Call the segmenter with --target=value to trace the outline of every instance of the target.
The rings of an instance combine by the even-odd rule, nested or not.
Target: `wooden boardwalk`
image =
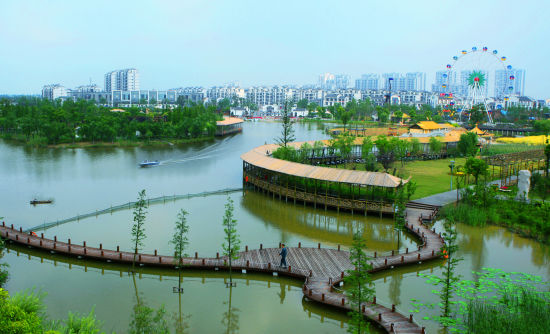
[[[346,310],[351,308],[345,295],[334,290],[335,285],[342,281],[346,271],[352,269],[349,259],[349,252],[343,250],[322,248],[320,243],[317,248],[289,247],[287,256],[288,268],[278,267],[280,261],[279,248],[263,248],[251,250],[247,249],[239,254],[239,259],[232,262],[234,269],[250,271],[272,273],[304,279],[303,292],[306,297],[321,303]],[[10,241],[42,250],[85,259],[131,264],[135,255],[137,264],[149,266],[175,267],[175,257],[156,254],[137,254],[121,251],[90,247],[85,244],[80,245],[72,244],[70,239],[65,242],[48,239],[25,232],[3,224],[0,228],[0,235]],[[400,266],[414,264],[441,257],[440,251],[444,244],[443,240],[439,234],[423,225],[421,220],[433,218],[434,211],[426,209],[406,208],[407,229],[420,239],[421,243],[418,250],[398,254],[394,252],[389,256],[371,258],[372,272],[378,272]],[[394,304],[389,308],[378,304],[375,297],[373,301],[363,304],[363,314],[390,333],[424,333],[424,329],[414,322],[412,315],[407,316],[396,312]],[[227,258],[218,256],[214,258],[200,258],[196,252],[194,257],[184,258],[183,263],[187,268],[210,270],[227,269]]]

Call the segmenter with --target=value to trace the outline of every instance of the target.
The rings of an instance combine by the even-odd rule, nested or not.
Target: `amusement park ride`
[[[462,50],[460,55],[452,57],[453,62],[446,65],[446,71],[443,75],[444,80],[440,95],[448,101],[445,107],[449,112],[455,108],[458,115],[458,121],[464,121],[466,116],[470,120],[470,111],[474,105],[478,105],[482,107],[487,116],[487,120],[489,124],[493,124],[493,111],[500,109],[502,113],[506,113],[507,106],[507,102],[514,89],[513,80],[515,79],[511,65],[506,65],[507,58],[503,56],[498,57],[498,50],[489,51],[487,47],[482,48],[472,47],[471,51]],[[488,96],[488,80],[489,74],[495,78],[495,92],[496,98],[501,98],[505,101],[503,105],[495,104],[492,110],[489,104],[490,100]],[[498,89],[496,84],[497,70],[501,75],[499,80]]]

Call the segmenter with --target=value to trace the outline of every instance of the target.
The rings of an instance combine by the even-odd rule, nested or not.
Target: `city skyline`
[[[140,69],[142,89],[164,89],[186,86],[218,86],[238,80],[242,87],[294,84],[299,86],[317,83],[319,73],[350,74],[350,87],[363,73],[426,72],[426,89],[430,90],[438,71],[463,49],[486,46],[507,56],[511,65],[526,70],[525,94],[537,98],[548,98],[550,94],[544,84],[550,70],[546,64],[544,37],[550,26],[544,19],[542,7],[550,7],[547,3],[526,2],[520,7],[509,1],[477,3],[478,12],[467,11],[468,5],[457,6],[457,1],[442,3],[428,0],[425,5],[391,2],[381,4],[363,3],[297,3],[290,10],[283,4],[259,4],[236,1],[203,4],[185,2],[140,3],[137,10],[124,3],[98,1],[96,6],[60,1],[49,3],[34,1],[5,1],[0,6],[0,42],[8,47],[0,56],[0,94],[37,94],[46,84],[59,83],[67,87],[75,87],[92,82],[102,87],[105,73],[114,69],[131,67]],[[449,21],[444,12],[461,17],[461,25],[452,29],[433,30],[434,25],[448,26]],[[386,26],[384,13],[402,22],[401,27]],[[494,6],[513,6],[515,10],[494,12]],[[496,30],[490,21],[495,20],[505,23]],[[326,42],[337,38],[338,46]],[[409,27],[406,32],[401,31],[403,26]]]

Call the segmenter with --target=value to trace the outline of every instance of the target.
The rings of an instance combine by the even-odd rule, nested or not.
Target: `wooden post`
[[[120,252],[120,246],[117,245],[117,252]]]
[[[100,246],[99,248],[101,251],[102,247],[102,243],[100,243]]]
[[[341,247],[339,243],[338,246],[338,251],[342,250],[340,249]]]
[[[260,250],[264,249],[263,248],[263,244],[260,244]]]
[[[301,248],[301,242],[298,243],[298,248]]]
[[[219,252],[217,252],[216,255],[216,259],[219,259]]]
[[[246,244],[245,248],[245,252],[248,252],[248,247]]]
[[[318,244],[318,249],[322,248],[321,247],[321,244],[319,242]]]

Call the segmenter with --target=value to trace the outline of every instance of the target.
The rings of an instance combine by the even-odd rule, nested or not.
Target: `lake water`
[[[0,214],[7,223],[27,228],[133,201],[142,188],[150,198],[166,195],[197,193],[242,187],[242,153],[265,143],[271,143],[280,133],[280,124],[267,122],[244,123],[243,133],[202,143],[166,148],[36,149],[0,142]],[[189,253],[199,252],[199,256],[215,256],[223,241],[222,219],[227,195],[235,201],[235,215],[242,244],[252,248],[277,246],[280,241],[294,247],[300,242],[306,246],[315,246],[320,242],[324,247],[350,246],[353,226],[364,225],[369,251],[387,252],[396,248],[397,240],[391,220],[321,209],[287,203],[253,191],[238,192],[162,202],[149,205],[144,252],[171,253],[170,240],[177,214],[182,208],[189,212]],[[14,246],[2,259],[10,265],[11,277],[7,287],[10,292],[36,287],[48,293],[45,301],[51,318],[65,318],[68,311],[89,312],[93,306],[105,329],[123,333],[127,330],[135,300],[135,287],[124,266],[67,259]],[[302,281],[257,274],[238,274],[236,289],[232,289],[231,302],[239,333],[281,332],[324,333],[344,333],[347,318],[344,313],[304,300],[301,290]],[[465,278],[472,278],[470,272],[492,267],[550,277],[550,250],[546,247],[497,227],[475,228],[459,224],[461,262],[458,268]],[[225,332],[223,318],[228,306],[229,290],[224,286],[225,273],[192,271],[185,273],[183,281],[184,293],[181,299],[181,312],[188,317],[189,333]],[[118,211],[75,221],[44,230],[45,236],[92,245],[130,250],[131,209]],[[437,300],[419,274],[440,273],[439,262],[430,262],[374,275],[378,300],[387,306],[393,303],[406,314],[411,308],[409,299],[414,298],[428,302]],[[180,301],[171,288],[177,284],[175,272],[143,268],[136,284],[140,295],[151,306],[165,305],[169,320],[178,317]],[[297,141],[327,138],[320,124],[295,124]],[[138,168],[138,163],[146,159],[162,161],[160,166],[146,169]],[[34,198],[53,198],[54,204],[33,206],[27,203]],[[401,247],[417,247],[413,238],[404,236]],[[419,320],[431,333],[438,327],[429,321]]]

